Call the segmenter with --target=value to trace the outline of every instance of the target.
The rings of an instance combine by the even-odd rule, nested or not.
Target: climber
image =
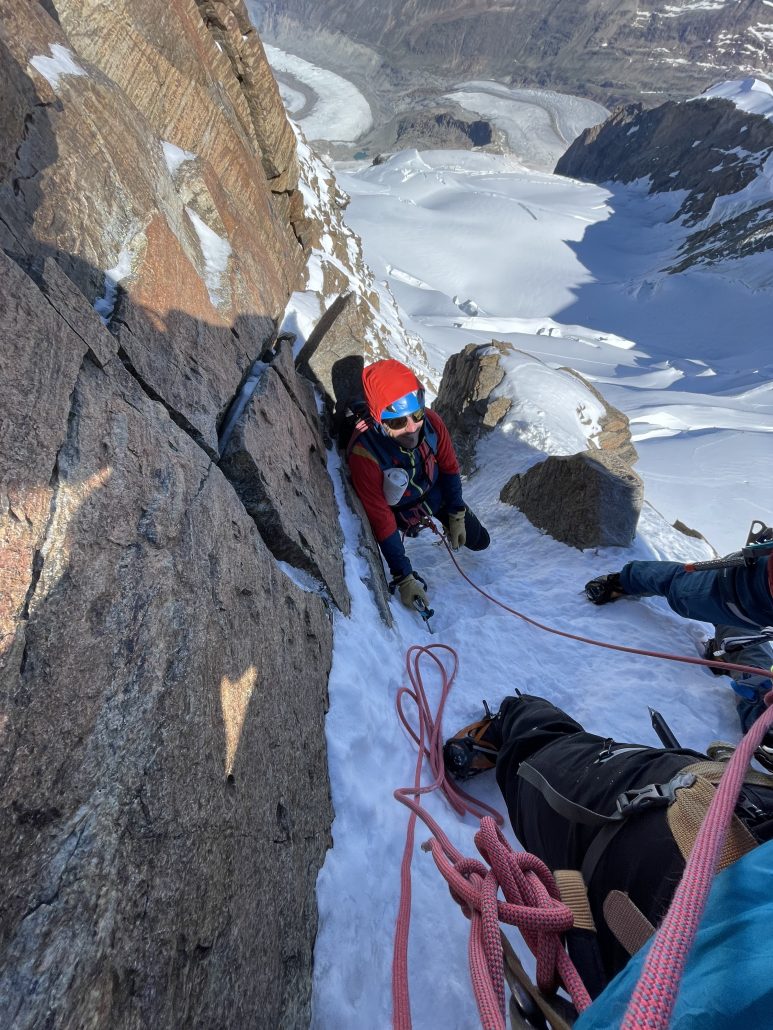
[[[714,635],[707,643],[704,657],[711,659],[720,656],[730,661],[769,670],[773,661],[773,651],[765,641],[754,641],[739,647],[730,655],[725,655],[722,642],[729,637],[747,635],[754,637],[755,631],[773,625],[773,553],[759,557],[753,564],[732,566],[701,571],[687,571],[683,563],[663,561],[633,561],[625,565],[621,571],[601,576],[585,584],[586,597],[594,604],[603,605],[624,597],[663,596],[673,610],[682,616],[714,624]],[[773,683],[767,675],[742,674],[731,679],[737,698],[737,709],[744,732],[761,712],[764,705],[763,698]],[[761,751],[761,762],[773,770],[773,734],[768,734]],[[718,675],[722,669],[713,669]]]
[[[401,534],[414,536],[429,516],[435,516],[446,529],[450,545],[455,550],[463,546],[476,551],[484,550],[490,543],[490,535],[464,503],[458,462],[447,428],[438,414],[425,407],[424,390],[412,371],[397,360],[387,359],[366,366],[361,374],[365,399],[347,449],[347,458],[354,487],[363,505],[402,602],[408,607],[428,604],[426,584],[414,571],[406,554]]]
[[[700,571],[688,571],[683,563],[664,561],[633,561],[626,564],[621,571],[598,577],[588,582],[585,587],[586,596],[594,604],[601,605],[615,601],[622,597],[663,596],[674,611],[685,617],[712,623],[761,628],[773,624],[773,554],[760,559],[750,566],[744,565]]]
[[[595,997],[646,941],[665,914],[716,783],[725,766],[689,749],[665,749],[615,742],[587,732],[572,718],[544,698],[521,695],[505,698],[499,710],[462,730],[446,743],[443,755],[448,772],[460,778],[493,767],[515,834],[524,848],[544,861],[555,874],[562,898],[575,912],[575,927],[567,936],[567,946],[591,996]],[[720,868],[753,851],[767,852],[769,866],[772,844],[757,850],[756,845],[773,840],[773,777],[748,771]],[[724,975],[721,989],[706,975],[703,990],[721,995],[727,987],[731,997],[713,997],[712,1006],[726,1016],[738,1001]],[[761,904],[773,886],[773,870],[754,899]],[[754,947],[764,949],[768,931],[758,929]],[[769,991],[767,976],[763,984],[749,985],[749,993]],[[730,1025],[711,1020],[699,1024],[703,1028]],[[743,956],[737,955],[721,966],[726,971]],[[762,1028],[766,1023],[743,1024]]]

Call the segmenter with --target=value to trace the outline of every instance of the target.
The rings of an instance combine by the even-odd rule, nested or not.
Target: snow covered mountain
[[[689,102],[670,102],[647,112],[636,104],[618,109],[604,124],[585,130],[556,164],[556,173],[598,183],[627,183],[647,178],[649,194],[672,194],[679,207],[669,220],[679,219],[688,230],[668,270],[678,273],[697,263],[712,265],[722,261],[766,255],[745,263],[743,277],[747,285],[770,286],[773,282],[773,262],[767,252],[773,248],[773,90],[759,80],[747,79],[722,84]]]
[[[659,97],[685,97],[720,79],[769,74],[773,47],[773,6],[759,0],[655,0],[618,3],[613,0],[556,0],[510,0],[497,4],[482,0],[387,0],[377,5],[367,0],[252,0],[249,8],[268,41],[301,46],[300,52],[327,67],[343,67],[365,47],[375,49],[391,66],[415,81],[422,75],[493,77],[514,84],[543,85],[597,99],[606,104],[635,99],[645,91]]]

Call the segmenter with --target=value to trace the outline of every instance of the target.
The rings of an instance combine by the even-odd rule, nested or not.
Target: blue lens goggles
[[[382,410],[380,417],[381,421],[386,421],[411,415],[423,409],[425,392],[423,388],[417,390],[407,394],[393,402]]]

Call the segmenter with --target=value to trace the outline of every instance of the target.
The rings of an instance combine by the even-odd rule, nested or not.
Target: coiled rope
[[[452,647],[442,644],[410,647],[405,658],[412,689],[402,686],[395,701],[399,717],[418,747],[413,786],[396,789],[394,796],[411,810],[401,868],[401,891],[394,945],[392,977],[393,1025],[397,1030],[411,1029],[408,962],[407,958],[411,900],[410,872],[417,817],[422,819],[434,836],[427,846],[453,897],[471,921],[468,954],[475,998],[484,1030],[505,1030],[505,999],[500,921],[518,927],[537,960],[537,985],[546,993],[563,984],[579,1012],[591,1002],[575,968],[561,942],[560,935],[573,926],[573,912],[561,902],[555,880],[543,862],[531,854],[513,851],[497,826],[505,821],[494,809],[474,799],[447,780],[442,759],[442,713],[458,667],[458,655]],[[476,847],[488,865],[460,854],[433,818],[421,806],[421,797],[440,788],[459,814],[487,811],[475,836]],[[427,698],[419,663],[423,656],[433,660],[441,680],[440,698],[434,718]],[[418,733],[410,724],[402,705],[407,696],[415,702],[418,714]],[[432,784],[421,786],[421,772],[425,755],[435,776]],[[454,661],[450,674],[439,656],[443,652]],[[506,901],[497,899],[500,887]]]
[[[499,829],[503,816],[447,780],[443,763],[442,713],[458,667],[458,653],[448,645],[411,646],[406,655],[407,672],[414,690],[402,686],[395,700],[399,718],[419,749],[412,787],[398,788],[393,795],[411,810],[401,868],[401,891],[394,945],[392,979],[394,1030],[412,1030],[407,957],[411,902],[411,865],[417,817],[421,818],[434,835],[427,847],[456,900],[471,921],[469,957],[473,988],[484,1030],[505,1030],[503,955],[499,922],[517,926],[537,961],[537,986],[548,993],[560,984],[566,989],[579,1013],[589,1006],[591,1000],[559,937],[573,925],[573,914],[561,901],[552,873],[536,856],[512,850]],[[704,911],[718,859],[751,758],[768,730],[773,728],[772,706],[750,728],[730,761],[715,794],[664,921],[659,928],[627,1010],[622,1030],[667,1030],[688,954]],[[541,623],[494,597],[474,582],[461,568],[447,539],[430,519],[425,523],[442,540],[461,577],[480,594],[509,613],[540,630],[575,641],[624,653],[768,677],[771,671],[739,664],[625,646],[570,633]],[[465,857],[455,848],[434,819],[421,806],[420,796],[440,789],[458,814],[486,812],[474,840],[487,865]],[[441,694],[435,718],[428,701],[419,666],[422,655],[432,658],[441,676]],[[418,734],[408,719],[402,706],[405,697],[413,699],[418,712]],[[421,771],[425,756],[435,777],[431,785],[421,786]],[[435,651],[446,651],[454,660],[450,675]],[[773,690],[765,698],[767,706],[773,705]],[[500,886],[506,902],[497,900]]]

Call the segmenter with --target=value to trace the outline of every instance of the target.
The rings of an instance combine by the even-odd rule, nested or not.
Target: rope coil
[[[407,953],[411,902],[411,861],[414,846],[416,819],[420,817],[434,835],[427,847],[457,902],[470,920],[469,964],[475,997],[484,1030],[505,1030],[504,956],[499,924],[503,922],[517,927],[537,960],[537,984],[548,993],[561,984],[566,988],[579,1012],[591,1001],[559,937],[574,924],[571,910],[561,902],[557,886],[551,872],[535,855],[513,851],[498,827],[505,822],[500,813],[466,793],[447,779],[442,759],[442,713],[458,667],[458,653],[448,645],[412,646],[405,657],[412,689],[402,686],[395,701],[399,717],[418,748],[413,786],[396,789],[394,796],[411,810],[401,868],[401,890],[394,945],[392,978],[393,1026],[398,1030],[410,1030],[411,1024]],[[483,815],[474,843],[487,864],[465,857],[451,842],[437,823],[421,806],[421,796],[440,789],[459,814]],[[419,664],[425,655],[434,662],[441,678],[441,692],[436,715],[432,715]],[[418,734],[409,722],[402,705],[406,695],[416,703],[419,722]],[[421,786],[421,774],[425,756],[435,777],[432,784]],[[436,652],[444,652],[454,659],[450,674]],[[505,900],[497,898],[501,887]]]

